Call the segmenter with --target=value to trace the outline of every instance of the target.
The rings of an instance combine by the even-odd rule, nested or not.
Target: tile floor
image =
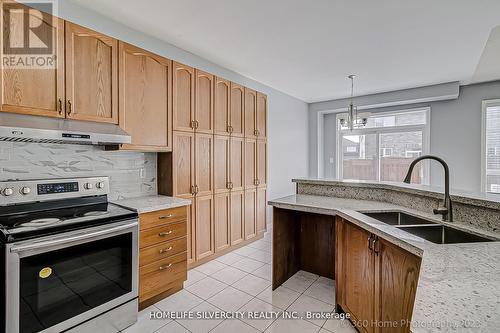
[[[197,333],[206,332],[223,333],[227,332],[250,333],[256,332],[287,333],[303,332],[338,333],[351,333],[356,331],[348,321],[332,319],[327,320],[285,319],[211,319],[175,319],[149,319],[150,313],[154,311],[179,312],[213,311],[242,312],[283,311],[290,312],[294,311],[300,315],[307,311],[334,312],[334,281],[305,271],[300,271],[275,290],[271,291],[272,227],[268,225],[268,231],[262,239],[190,270],[183,290],[140,312],[138,322],[124,331],[124,333],[165,333],[190,332]]]

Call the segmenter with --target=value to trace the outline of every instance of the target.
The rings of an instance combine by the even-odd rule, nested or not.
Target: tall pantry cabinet
[[[230,250],[234,247],[262,236],[266,229],[267,167],[267,97],[260,93],[224,79],[179,63],[173,62],[172,92],[173,112],[172,195],[191,199],[193,203],[188,214],[188,262],[195,265]]]

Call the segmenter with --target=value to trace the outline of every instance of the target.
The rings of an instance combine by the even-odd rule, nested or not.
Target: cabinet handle
[[[194,195],[196,194],[195,190],[195,186],[193,186],[195,185],[191,186],[191,194]]]
[[[195,122],[193,119],[190,123],[190,127],[193,129],[195,129]]]
[[[162,237],[172,234],[172,232],[174,231],[170,230],[166,232],[161,232],[158,234],[161,238]]]
[[[233,128],[230,124],[227,128],[227,132],[229,133],[233,133]]]
[[[231,181],[230,184],[230,189],[233,189],[234,185]]]
[[[198,194],[199,190],[199,189],[198,185],[196,185],[194,186],[195,190],[195,194]]]
[[[173,249],[173,247],[171,246],[165,249],[161,249],[159,250],[159,254],[162,254],[169,251]]]
[[[172,264],[171,262],[170,264],[161,266],[160,265],[159,270],[164,270],[169,268],[173,265]]]
[[[371,246],[373,235],[370,235],[369,239],[368,237],[368,248],[371,252],[372,251],[372,247]]]
[[[68,105],[68,113],[66,114],[70,115],[72,112],[72,104],[71,100],[69,100],[67,101]]]
[[[58,100],[58,105],[59,109],[58,111],[59,115],[62,115],[62,100],[60,97]]]
[[[258,136],[257,133],[259,131],[255,130],[254,131],[254,136]]]
[[[173,214],[167,214],[169,215],[165,215],[159,216],[159,219],[165,219],[173,217]]]
[[[380,249],[378,237],[374,236],[373,243],[373,245],[372,245],[374,253],[378,256],[380,251]]]

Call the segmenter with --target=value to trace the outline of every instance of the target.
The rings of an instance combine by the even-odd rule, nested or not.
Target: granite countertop
[[[500,318],[498,314],[500,306],[500,241],[483,243],[447,244],[443,245],[435,244],[362,214],[361,212],[390,211],[400,211],[430,219],[438,223],[443,223],[435,217],[397,205],[382,202],[298,194],[269,201],[270,205],[280,208],[330,215],[339,215],[367,230],[421,257],[422,261],[413,313],[411,331],[415,333],[428,332],[494,332],[500,327]],[[444,223],[465,230],[497,239],[499,236],[462,223]]]
[[[191,200],[172,197],[160,195],[156,195],[152,196],[147,196],[113,201],[111,202],[119,205],[134,209],[140,214],[145,213],[161,210],[191,205]]]

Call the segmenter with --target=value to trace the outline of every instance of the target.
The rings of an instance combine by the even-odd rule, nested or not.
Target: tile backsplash
[[[157,153],[130,152],[124,151],[104,151],[102,147],[82,145],[25,143],[17,142],[0,142],[0,180],[24,179],[42,179],[65,178],[95,176],[110,176],[110,200],[157,194]]]

